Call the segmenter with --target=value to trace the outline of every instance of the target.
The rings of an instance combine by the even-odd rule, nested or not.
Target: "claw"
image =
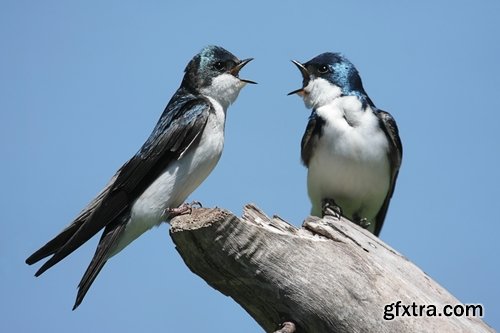
[[[337,205],[333,199],[324,199],[322,202],[322,212],[323,216],[328,216],[326,215],[332,216],[338,220],[340,220],[340,219],[342,215],[342,211],[341,207]]]
[[[201,203],[201,202],[195,200],[193,201],[189,204],[193,209],[196,205],[197,207],[198,208],[203,208],[203,207]]]
[[[363,218],[356,213],[356,214],[353,215],[353,217],[352,221],[356,224],[360,226],[365,229],[367,229],[371,224],[371,223],[367,218],[363,217]]]
[[[358,222],[358,223],[362,228],[367,229],[371,224],[371,222],[366,219],[368,218],[361,218]]]
[[[194,201],[190,203],[184,203],[179,206],[176,208],[170,208],[168,207],[164,209],[163,215],[168,217],[170,219],[174,217],[187,214],[191,214],[193,209],[196,205],[198,209],[199,208],[202,208],[202,204],[198,201]]]

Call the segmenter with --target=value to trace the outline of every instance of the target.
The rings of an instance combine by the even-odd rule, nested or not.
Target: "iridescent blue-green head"
[[[288,94],[297,94],[303,97],[307,107],[317,107],[338,97],[355,95],[363,98],[366,96],[359,73],[355,67],[346,57],[339,53],[334,53],[328,52],[319,55],[303,64],[295,60],[291,61],[297,66],[301,73],[303,78],[303,87]]]
[[[239,72],[252,58],[240,60],[230,52],[219,46],[215,46],[211,45],[204,48],[189,62],[185,69],[185,74],[182,83],[182,87],[206,94],[217,99],[231,99],[230,104],[234,101],[240,89],[247,83],[256,83],[249,80],[239,78]],[[228,94],[232,96],[224,96]]]

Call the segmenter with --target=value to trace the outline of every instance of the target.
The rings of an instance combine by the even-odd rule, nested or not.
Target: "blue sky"
[[[220,294],[188,270],[174,248],[165,225],[144,235],[106,265],[78,310],[71,312],[78,282],[92,256],[97,240],[93,240],[38,279],[33,277],[36,268],[24,264],[25,258],[68,224],[128,158],[137,151],[148,136],[172,94],[179,86],[186,63],[204,46],[217,43],[241,58],[256,58],[242,72],[243,77],[260,82],[258,86],[247,86],[227,114],[225,151],[216,169],[191,197],[208,206],[224,207],[240,215],[245,202],[254,202],[269,214],[278,214],[298,226],[310,210],[306,189],[306,170],[299,162],[301,139],[309,113],[299,98],[285,94],[301,86],[301,76],[290,60],[306,61],[325,51],[342,51],[359,69],[367,92],[378,107],[388,111],[397,119],[404,148],[403,165],[381,238],[411,260],[463,302],[484,304],[486,321],[496,329],[500,329],[500,267],[498,263],[500,222],[498,214],[500,155],[500,65],[499,22],[500,5],[499,1],[387,2],[383,5],[368,1],[273,2],[237,4],[232,1],[179,2],[153,1],[3,1],[0,16],[0,152],[2,157],[0,231],[0,331],[35,332],[148,331],[223,332],[261,332],[260,328],[233,300]]]

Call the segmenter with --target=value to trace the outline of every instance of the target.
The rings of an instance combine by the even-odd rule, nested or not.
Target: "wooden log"
[[[191,215],[179,216],[172,220],[170,233],[178,251],[189,268],[213,287],[225,295],[230,296],[248,312],[266,332],[275,332],[285,321],[293,324],[283,326],[281,332],[307,332],[311,333],[332,332],[494,332],[491,328],[480,319],[477,307],[475,316],[445,316],[442,311],[446,305],[461,306],[459,301],[403,256],[372,234],[347,220],[325,215],[324,219],[308,217],[300,230],[278,217],[269,218],[254,205],[246,205],[242,219],[223,209],[194,209]]]

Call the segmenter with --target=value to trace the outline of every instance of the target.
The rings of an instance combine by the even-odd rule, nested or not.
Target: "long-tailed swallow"
[[[298,94],[302,97],[307,108],[313,108],[301,145],[301,155],[303,163],[308,168],[307,187],[312,206],[311,215],[322,216],[324,203],[330,200],[339,208],[343,215],[353,221],[366,227],[373,233],[379,236],[395,186],[402,159],[402,146],[394,118],[387,112],[378,109],[364,90],[360,76],[356,68],[349,60],[339,53],[324,53],[303,64],[297,61],[293,61],[303,76],[303,87],[289,94]]]
[[[46,257],[51,256],[34,275],[38,276],[70,254],[100,231],[103,231],[94,256],[81,280],[73,310],[79,306],[91,285],[108,259],[116,254],[149,229],[165,221],[169,222],[171,208],[176,208],[205,180],[217,163],[223,150],[226,113],[229,105],[235,101],[240,91],[246,84],[255,82],[239,78],[239,71],[252,59],[240,60],[222,47],[208,45],[188,63],[181,85],[169,102],[150,136],[139,151],[117,171],[108,184],[98,195],[76,218],[71,224],[27,259],[26,263],[31,265]]]

